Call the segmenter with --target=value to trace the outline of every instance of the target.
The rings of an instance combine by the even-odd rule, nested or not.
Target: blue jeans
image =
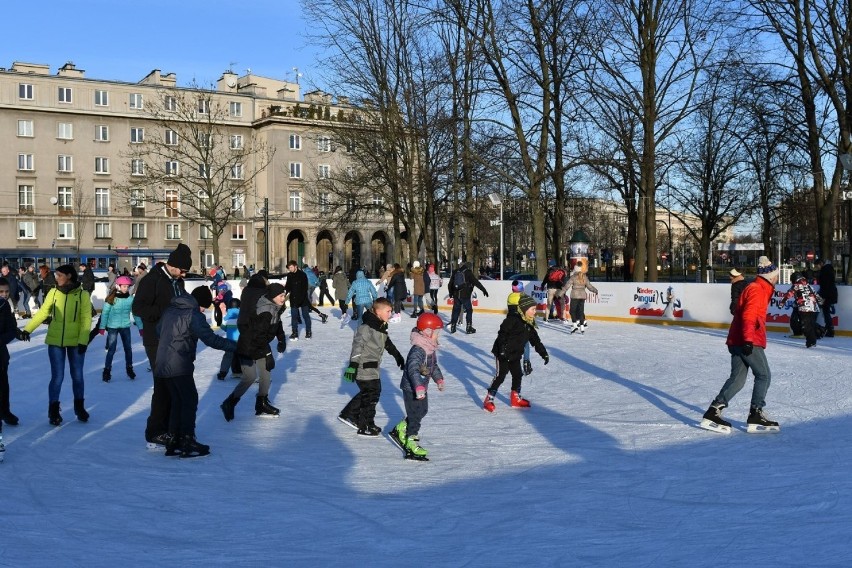
[[[731,354],[731,371],[730,376],[715,399],[713,403],[721,403],[727,406],[730,400],[744,387],[749,368],[754,375],[754,384],[751,402],[752,407],[762,409],[765,404],[765,397],[770,384],[771,375],[764,349],[754,345],[752,355],[743,354],[742,347],[734,346],[728,346]]]
[[[466,300],[459,300],[457,297],[454,302],[451,314],[451,325],[455,325],[457,323],[462,310],[464,309],[468,326],[472,326],[472,302],[470,298]]]
[[[121,338],[125,356],[125,367],[132,367],[132,355],[131,346],[130,327],[123,328],[111,328],[107,329],[106,346],[107,352],[105,362],[105,369],[111,369],[113,358],[116,351],[118,337]]]
[[[415,313],[419,309],[420,313],[424,311],[424,304],[422,295],[413,295],[413,306]]]
[[[58,402],[64,377],[66,355],[68,360],[70,373],[72,381],[73,394],[75,399],[84,399],[84,386],[83,369],[85,354],[79,354],[77,346],[63,347],[48,345],[48,353],[51,369],[51,379],[49,385],[49,402]]]
[[[364,305],[356,303],[354,311],[355,314],[354,318],[359,319],[362,317],[364,310],[372,308],[372,303],[368,304],[364,304]]]
[[[291,308],[291,327],[294,334],[298,334],[299,316],[301,312],[301,319],[304,323],[306,332],[311,332],[310,305],[302,305],[301,307]]]

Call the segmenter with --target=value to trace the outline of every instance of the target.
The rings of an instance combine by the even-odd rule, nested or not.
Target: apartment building
[[[9,259],[87,259],[97,267],[117,261],[119,269],[162,259],[181,241],[193,249],[194,271],[220,264],[229,269],[246,264],[280,271],[290,258],[325,269],[356,264],[374,270],[392,256],[395,245],[388,221],[383,215],[351,227],[332,217],[316,194],[319,181],[348,166],[346,151],[333,142],[327,127],[353,110],[346,99],[319,92],[301,94],[299,84],[248,74],[240,76],[227,70],[215,85],[204,91],[218,108],[226,109],[218,125],[227,133],[231,149],[238,150],[244,139],[254,138],[276,151],[242,197],[232,201],[233,219],[218,240],[219,258],[215,260],[210,229],[161,198],[179,191],[161,179],[146,190],[158,194],[160,203],[133,200],[120,190],[149,167],[171,167],[168,162],[152,165],[133,158],[133,151],[155,134],[169,143],[169,133],[157,119],[173,99],[199,90],[178,86],[175,75],[154,70],[136,83],[86,78],[85,72],[69,62],[52,74],[48,65],[16,62],[8,69],[0,68],[0,165],[0,256]],[[234,165],[230,174],[236,182],[253,163]],[[204,175],[204,171],[177,171],[173,175]],[[197,113],[208,111],[203,104]]]

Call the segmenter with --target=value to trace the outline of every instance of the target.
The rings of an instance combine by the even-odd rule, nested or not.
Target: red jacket
[[[742,346],[747,343],[764,348],[766,347],[766,320],[768,307],[774,292],[774,287],[766,278],[758,277],[744,289],[739,299],[727,338],[726,344],[730,346]]]

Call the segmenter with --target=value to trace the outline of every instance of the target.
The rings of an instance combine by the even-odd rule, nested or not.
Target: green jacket
[[[61,290],[57,288],[50,290],[41,307],[26,326],[24,330],[31,333],[49,317],[53,318],[49,324],[45,342],[48,345],[66,347],[88,344],[92,318],[90,294],[80,287],[80,283],[75,283],[71,289]]]

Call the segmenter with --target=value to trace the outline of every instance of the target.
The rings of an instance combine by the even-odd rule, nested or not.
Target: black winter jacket
[[[269,344],[279,333],[280,327],[280,317],[283,309],[270,300],[266,296],[262,296],[256,303],[255,313],[249,317],[245,324],[238,324],[240,334],[237,343],[237,353],[241,356],[256,360],[261,359],[272,352]],[[278,339],[284,341],[283,334]],[[241,317],[243,312],[241,303]]]
[[[540,340],[538,333],[533,325],[525,321],[518,310],[517,305],[513,311],[511,308],[506,318],[502,323],[492,348],[492,353],[502,359],[510,361],[519,360],[523,357],[524,345],[529,341],[540,356],[544,358],[547,354],[546,349]]]
[[[487,296],[487,292],[478,279],[474,276],[472,272],[465,264],[451,274],[448,286],[448,291],[453,298],[463,301],[469,300],[472,295],[474,286],[478,288]],[[455,283],[456,274],[459,270],[463,271],[465,279],[465,284],[458,288]]]
[[[297,308],[310,305],[308,297],[308,278],[303,270],[297,270],[288,274],[284,289],[289,293],[290,308]]]
[[[13,315],[10,302],[4,299],[0,298],[0,365],[3,369],[0,372],[6,372],[10,360],[9,351],[6,345],[16,338],[17,323]]]
[[[266,293],[266,286],[265,279],[260,274],[255,274],[249,280],[246,286],[242,291],[240,297],[240,314],[238,318],[238,326],[246,325],[251,319],[256,312],[257,302]]]
[[[158,346],[154,376],[158,378],[167,378],[193,375],[198,340],[215,349],[226,351],[235,351],[237,346],[236,342],[215,334],[210,327],[205,316],[200,312],[198,302],[190,295],[185,293],[172,299],[169,305],[163,313],[159,323],[159,331],[160,342]]]
[[[396,270],[388,282],[388,288],[393,289],[394,299],[398,301],[403,301],[407,294],[407,286],[404,273],[402,270]]]
[[[147,331],[143,335],[143,345],[157,345],[157,334],[153,333],[163,313],[173,298],[185,293],[184,283],[183,279],[173,279],[166,271],[164,263],[159,263],[140,281],[135,294],[132,309],[133,314],[143,320],[143,329]]]
[[[80,277],[81,288],[91,294],[94,290],[95,286],[95,278],[94,273],[91,268],[87,266]]]

